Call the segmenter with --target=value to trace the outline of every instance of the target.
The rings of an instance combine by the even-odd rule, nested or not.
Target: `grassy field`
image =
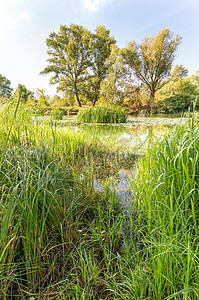
[[[173,133],[169,134],[160,142],[155,143],[147,149],[144,159],[140,159],[137,168],[137,175],[135,179],[129,179],[133,195],[132,205],[126,210],[122,209],[115,190],[106,185],[102,191],[95,190],[93,186],[93,178],[108,177],[118,171],[123,165],[132,163],[135,159],[132,154],[127,157],[115,149],[113,144],[106,145],[97,139],[71,130],[57,127],[52,119],[47,123],[42,123],[40,119],[31,117],[31,112],[20,108],[9,106],[0,114],[0,150],[1,154],[0,167],[0,227],[0,291],[1,299],[137,299],[199,299],[198,284],[198,232],[199,166],[198,162],[199,142],[199,133],[197,117],[190,119],[187,124],[177,127]]]

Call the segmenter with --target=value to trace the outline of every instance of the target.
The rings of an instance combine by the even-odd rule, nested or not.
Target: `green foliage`
[[[11,95],[13,90],[10,86],[11,84],[10,80],[7,79],[7,78],[0,74],[0,98],[4,98],[8,99]]]
[[[144,159],[139,162],[136,182],[134,182],[134,198],[139,202],[139,209],[146,223],[143,239],[145,244],[144,248],[148,253],[145,258],[147,278],[148,283],[151,287],[145,296],[149,299],[198,299],[199,293],[197,286],[199,282],[198,273],[198,258],[196,254],[198,251],[198,233],[199,207],[198,203],[199,195],[199,138],[198,115],[194,113],[193,118],[188,120],[187,124],[177,126],[175,130],[164,138],[148,148]]]
[[[111,49],[116,42],[115,38],[110,36],[110,30],[106,29],[103,25],[101,26],[97,26],[94,34],[91,34],[92,41],[91,42],[91,64],[90,66],[91,76],[89,76],[85,86],[86,95],[91,102],[93,102],[93,107],[98,100],[100,95],[100,90],[102,81],[104,80],[107,74],[107,71],[109,66],[105,63],[106,61],[109,57],[111,53]]]
[[[196,101],[197,97],[189,95],[177,95],[170,97],[158,102],[156,110],[156,112],[163,113],[170,113],[187,112],[188,110],[192,110],[194,102]],[[199,103],[197,100],[196,104],[196,108],[198,111],[199,107]]]
[[[49,57],[47,61],[50,64],[40,73],[43,74],[53,73],[50,83],[53,84],[59,83],[59,90],[64,91],[69,90],[71,94],[75,95],[77,101],[79,106],[82,106],[79,97],[82,90],[82,83],[84,82],[87,75],[87,69],[90,65],[90,32],[86,29],[78,25],[72,24],[69,26],[61,25],[58,33],[52,32],[46,42],[48,49],[47,54],[48,52]]]
[[[193,79],[193,76],[188,77],[188,70],[186,69],[181,65],[179,67],[177,64],[172,72],[170,77],[168,81],[156,94],[157,99],[162,99],[177,95],[190,95],[190,96],[199,94],[198,86],[197,85],[197,81]]]
[[[124,98],[125,94],[124,87],[123,81],[124,83],[124,77],[123,79],[126,70],[124,68],[124,62],[123,58],[121,54],[121,50],[115,45],[112,45],[112,50],[110,55],[106,61],[106,64],[108,68],[106,73],[106,77],[104,79],[101,84],[101,91],[100,89],[101,94],[106,101],[107,102],[115,105],[122,102]]]
[[[17,101],[19,98],[20,97],[22,103],[25,103],[34,101],[33,93],[27,89],[24,85],[18,84],[16,91],[13,93],[12,97],[13,101]]]
[[[49,95],[45,94],[45,90],[43,89],[37,89],[36,94],[36,100],[39,106],[44,107],[48,107],[50,105],[51,97]]]
[[[63,111],[58,108],[53,108],[55,109],[52,109],[50,114],[52,119],[55,120],[62,120],[63,116]]]
[[[121,153],[113,148],[107,147],[98,139],[98,135],[91,136],[88,132],[76,132],[70,128],[57,128],[54,122],[45,123],[45,118],[32,118],[29,112],[22,105],[22,110],[11,103],[0,114],[0,151],[2,159],[0,166],[0,226],[0,291],[2,298],[17,299],[35,298],[42,299],[123,299],[127,300],[148,299],[188,299],[197,300],[199,296],[198,259],[199,181],[199,128],[196,114],[185,126],[178,126],[175,131],[148,148],[144,158],[141,158],[136,168],[136,178],[128,180],[132,191],[132,203],[127,207],[122,209],[113,184],[108,180],[103,191],[96,191],[93,185],[98,171],[107,178],[107,163],[117,171],[122,167],[117,163],[121,158]],[[108,134],[112,135],[118,126],[113,126]],[[100,134],[103,141],[103,128]],[[132,178],[135,174],[133,170]]]
[[[81,106],[80,96],[85,96],[92,102],[94,106],[100,95],[100,87],[102,80],[106,77],[107,67],[105,63],[111,52],[111,46],[116,43],[115,39],[110,36],[110,31],[103,26],[96,27],[95,33],[92,33],[86,29],[79,25],[71,24],[69,27],[65,26],[60,26],[60,29],[58,33],[53,32],[47,40],[48,51],[47,53],[51,57],[47,60],[49,64],[41,73],[42,74],[53,73],[54,75],[51,79],[51,84],[59,83],[58,91],[66,92],[75,97],[79,106]]]
[[[3,110],[0,115],[0,149],[2,160],[0,166],[1,199],[0,206],[1,210],[0,219],[1,230],[0,235],[0,293],[10,298],[26,298],[32,296],[41,298],[50,297],[60,292],[64,298],[72,298],[82,294],[82,285],[78,287],[79,282],[88,283],[92,277],[96,285],[85,293],[99,299],[102,292],[98,281],[101,267],[106,269],[111,277],[113,263],[109,268],[110,260],[108,254],[114,247],[118,247],[121,235],[117,230],[121,227],[120,212],[116,210],[118,201],[116,197],[109,192],[105,193],[99,193],[94,190],[92,184],[95,159],[100,167],[106,164],[103,175],[107,169],[107,163],[111,159],[115,168],[120,154],[105,147],[97,141],[95,137],[91,140],[69,128],[59,129],[52,123],[46,124],[39,118],[32,119],[24,108],[17,111],[18,107],[13,110]],[[107,247],[110,240],[112,246],[103,253],[99,250],[104,246],[104,230],[109,231],[109,236],[105,242]],[[106,296],[107,292],[103,284],[103,292]],[[111,222],[104,222],[108,217]],[[102,259],[103,266],[99,264]]]
[[[77,116],[77,121],[81,123],[126,123],[127,121],[127,112],[124,108],[113,106],[104,106],[102,107],[90,108],[83,110],[79,111],[78,115]]]
[[[181,65],[176,65],[173,70],[170,76],[170,80],[168,80],[174,82],[180,79],[183,79],[187,77],[188,75],[188,70],[184,67]]]
[[[127,47],[123,49],[123,55],[125,60],[133,75],[134,75],[143,83],[147,85],[150,92],[150,96],[152,103],[155,96],[155,92],[163,86],[166,82],[166,80],[170,74],[176,51],[181,39],[178,34],[174,38],[173,35],[166,27],[153,37],[145,37],[143,41],[139,45],[134,41],[129,42]]]
[[[190,82],[193,84],[195,84],[193,85],[197,87],[197,91],[199,94],[199,70],[198,70],[195,75],[190,76]]]

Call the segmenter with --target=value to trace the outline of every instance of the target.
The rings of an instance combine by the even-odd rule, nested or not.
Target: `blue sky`
[[[116,39],[119,47],[125,47],[128,41],[133,40],[140,42],[145,35],[152,36],[165,27],[169,28],[174,34],[179,34],[182,38],[182,43],[179,47],[178,52],[178,56],[174,64],[181,64],[188,69],[190,75],[195,73],[199,68],[199,0],[0,0],[0,73],[8,78],[11,82],[12,87],[16,89],[18,83],[24,84],[29,89],[34,92],[38,88],[44,88],[47,93],[53,95],[56,91],[54,86],[49,87],[49,76],[45,76],[39,75],[40,71],[46,66],[47,50],[45,43],[46,39],[52,31],[58,31],[61,24],[69,25],[71,23],[79,24],[93,31],[97,25],[105,25]]]

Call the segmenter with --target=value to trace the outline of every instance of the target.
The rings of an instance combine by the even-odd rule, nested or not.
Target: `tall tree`
[[[12,97],[15,101],[16,100],[20,97],[19,96],[21,97],[21,101],[22,103],[26,103],[30,101],[33,101],[34,99],[33,93],[27,89],[24,85],[18,84],[16,91],[13,93]]]
[[[11,84],[10,80],[7,79],[7,78],[0,74],[0,98],[4,98],[8,99],[11,95],[13,90],[10,86]]]
[[[38,88],[36,92],[36,99],[39,105],[43,107],[49,106],[51,101],[51,97],[47,94],[46,94],[44,89],[40,89]]]
[[[188,70],[181,65],[176,65],[171,74],[168,81],[157,93],[158,100],[159,99],[163,99],[167,97],[171,97],[175,95],[197,95],[199,91],[197,89],[197,83],[192,80],[193,76],[188,77]]]
[[[107,60],[105,62],[108,68],[106,74],[106,76],[102,82],[100,92],[103,97],[109,103],[118,103],[122,101],[124,97],[125,93],[124,94],[123,77],[126,72],[126,70],[124,67],[124,62],[123,58],[121,54],[121,49],[119,49],[115,44],[114,46],[113,44],[111,53]]]
[[[41,73],[42,74],[54,73],[51,79],[50,84],[59,84],[59,90],[64,91],[68,90],[70,93],[75,95],[78,105],[81,107],[80,95],[82,91],[82,85],[88,75],[88,68],[90,65],[90,46],[91,40],[90,31],[89,31],[81,26],[73,24],[69,26],[60,26],[59,33],[52,32],[46,42],[48,49],[49,58],[47,59],[48,65]]]
[[[150,37],[146,36],[140,44],[138,44],[134,41],[130,41],[127,46],[127,47],[123,49],[123,56],[127,65],[128,65],[134,75],[143,83],[147,85],[150,92],[150,99],[149,108],[150,110],[153,104],[156,91],[160,89],[165,83],[170,74],[173,62],[176,56],[176,52],[177,48],[181,41],[180,35],[173,36],[169,29],[165,28],[155,35],[156,36]]]
[[[94,107],[99,98],[100,94],[100,89],[102,81],[105,79],[107,72],[109,66],[105,63],[109,56],[110,56],[112,47],[116,42],[115,38],[110,36],[110,30],[106,29],[105,26],[101,25],[96,27],[95,31],[96,32],[92,34],[91,55],[90,75],[86,83],[85,88],[87,95],[87,96],[92,102],[92,104]]]
[[[188,69],[187,69],[181,65],[176,65],[173,70],[169,79],[170,82],[172,82],[176,81],[180,79],[183,79],[188,76]]]

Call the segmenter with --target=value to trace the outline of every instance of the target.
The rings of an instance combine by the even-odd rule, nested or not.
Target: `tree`
[[[110,55],[106,62],[109,67],[107,71],[106,76],[101,85],[101,95],[105,98],[107,102],[115,104],[122,104],[130,108],[139,112],[142,102],[141,104],[140,90],[141,86],[135,82],[135,78],[132,77],[132,73],[129,72],[129,68],[125,65],[124,60],[122,56],[122,50],[115,45],[114,44]]]
[[[188,69],[187,69],[181,65],[176,65],[173,70],[170,77],[169,82],[177,82],[175,81],[183,79],[188,76]]]
[[[24,85],[18,84],[16,91],[14,92],[12,97],[14,100],[18,100],[19,97],[21,97],[21,102],[23,103],[32,102],[34,99],[33,93],[27,89]]]
[[[10,80],[7,79],[7,78],[0,74],[0,98],[4,98],[8,99],[11,95],[13,90],[10,86],[11,84]]]
[[[102,82],[100,88],[100,93],[103,97],[108,103],[115,104],[123,101],[124,95],[123,76],[125,72],[123,58],[121,54],[121,49],[119,49],[115,44],[114,46],[113,44],[111,53],[105,63],[107,66],[106,76]]]
[[[167,97],[171,97],[177,95],[196,95],[198,94],[197,85],[195,81],[193,80],[193,76],[188,77],[188,70],[181,65],[176,65],[172,72],[168,81],[158,92],[157,94],[159,99],[164,99]]]
[[[40,73],[43,74],[53,73],[54,77],[51,77],[50,84],[59,84],[58,90],[64,91],[68,91],[75,96],[78,104],[81,108],[80,94],[82,93],[82,85],[88,75],[88,68],[90,65],[90,46],[91,40],[90,31],[89,31],[81,26],[73,24],[69,26],[61,25],[58,33],[52,32],[46,42],[48,49],[47,54],[48,52],[49,57],[46,61],[50,64]]]
[[[36,99],[39,105],[43,107],[49,106],[50,105],[51,97],[47,94],[45,94],[45,90],[44,89],[40,89],[38,88],[36,92]]]
[[[94,34],[91,34],[92,39],[91,50],[91,60],[90,69],[91,73],[88,79],[84,88],[87,96],[92,102],[93,108],[98,100],[99,100],[101,84],[102,82],[105,78],[107,74],[107,71],[109,67],[106,63],[106,61],[110,55],[111,53],[112,47],[116,42],[115,38],[110,36],[110,30],[106,29],[103,25],[96,27],[95,32]]]
[[[197,91],[199,94],[199,70],[195,72],[197,73],[196,74],[189,77],[191,83],[195,85],[193,86],[196,86]]]
[[[169,29],[165,28],[153,37],[147,37],[147,35],[139,45],[134,41],[130,41],[127,46],[127,47],[123,49],[123,56],[127,65],[131,70],[133,75],[139,79],[143,83],[147,85],[150,92],[150,98],[149,109],[151,110],[153,104],[156,91],[160,89],[167,81],[170,74],[173,62],[176,56],[176,52],[177,48],[181,41],[180,35],[173,36]]]
[[[65,92],[63,96],[63,97],[58,96],[60,95],[54,95],[52,105],[54,107],[65,107],[74,106],[76,101],[74,96]]]

